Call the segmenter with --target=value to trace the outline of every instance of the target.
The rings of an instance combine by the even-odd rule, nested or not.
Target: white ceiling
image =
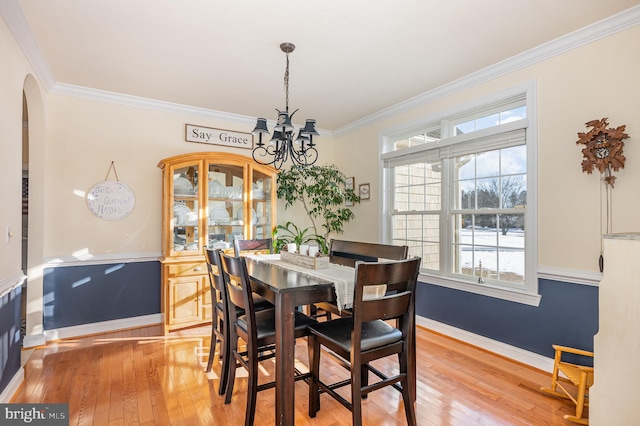
[[[639,4],[640,0],[403,0],[396,2],[373,0],[225,0],[2,0],[5,4],[0,11],[23,47],[31,61],[55,86],[69,89],[71,85],[253,117],[276,118],[275,108],[284,108],[284,84],[285,55],[278,46],[283,42],[293,42],[297,48],[290,56],[290,109],[300,109],[293,121],[300,124],[306,118],[316,118],[320,129],[334,131],[363,118],[587,26]]]

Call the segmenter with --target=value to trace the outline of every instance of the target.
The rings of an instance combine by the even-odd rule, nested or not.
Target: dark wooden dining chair
[[[275,381],[258,385],[258,366],[259,362],[273,357],[275,353],[275,309],[255,310],[249,276],[247,270],[245,257],[233,257],[221,254],[223,280],[227,290],[228,301],[237,309],[229,309],[229,320],[235,331],[235,335],[230,341],[229,348],[232,359],[229,365],[226,389],[225,403],[230,404],[234,386],[236,368],[242,365],[248,372],[248,382],[245,425],[253,425],[256,404],[257,392],[274,387]],[[295,338],[308,336],[308,326],[317,322],[312,318],[295,311]],[[308,379],[311,373],[301,373],[296,370],[295,380]],[[238,349],[238,339],[245,342],[246,350],[242,351]],[[244,311],[242,315],[236,314],[240,310]]]
[[[376,262],[383,260],[403,260],[407,258],[408,254],[408,246],[404,245],[394,245],[377,243],[361,242],[333,239],[330,241],[329,254],[329,259],[331,263],[347,266],[354,267],[357,261]],[[352,312],[348,309],[338,309],[338,306],[330,302],[319,302],[311,306],[310,314],[315,318],[320,318],[324,316],[328,320],[332,319],[332,314],[339,316],[350,316]]]
[[[266,238],[264,239],[249,239],[251,240],[238,239],[234,240],[234,252],[236,257],[241,256],[248,254],[261,254],[266,253],[268,254],[272,252],[273,242],[271,238]]]
[[[230,340],[235,336],[235,331],[229,328],[230,323],[228,310],[229,304],[225,286],[221,272],[221,250],[214,250],[206,248],[204,250],[208,273],[213,309],[210,350],[206,370],[207,374],[211,371],[215,355],[216,348],[219,343],[219,357],[221,364],[221,368],[218,391],[219,395],[225,395],[228,372],[230,355],[229,344]],[[273,305],[259,295],[252,293],[254,308],[258,310],[264,309],[273,308]],[[239,309],[236,315],[241,315],[245,312]]]
[[[352,412],[353,425],[362,425],[362,398],[372,391],[392,385],[402,393],[408,425],[417,425],[409,378],[412,373],[410,366],[412,345],[410,341],[415,329],[414,295],[421,259],[416,257],[407,260],[371,263],[357,262],[352,316],[325,322],[319,322],[309,326],[309,356],[312,376],[309,382],[309,415],[314,418],[320,407],[320,393],[326,393],[334,398]],[[326,347],[344,360],[350,371],[350,378],[340,382],[328,384],[320,380],[320,364],[321,346]],[[397,374],[385,374],[371,365],[372,361],[393,355],[398,356],[399,366]],[[381,285],[386,286],[385,293],[382,297],[371,297],[368,289]],[[336,389],[351,384],[351,402],[336,392]],[[368,376],[371,371],[378,379],[375,383],[369,384]],[[395,326],[387,321],[395,319]]]
[[[408,254],[408,246],[404,245],[396,245],[377,243],[361,242],[333,239],[330,241],[329,254],[330,262],[336,264],[354,267],[356,261],[375,262],[386,260],[403,260],[407,258]]]
[[[204,248],[209,280],[209,284],[213,306],[213,311],[210,348],[206,371],[207,373],[212,370],[212,366],[215,356],[216,347],[220,344],[219,356],[222,364],[218,393],[223,396],[225,390],[226,370],[228,363],[228,351],[227,347],[228,341],[228,331],[226,327],[228,323],[225,300],[226,296],[224,286],[221,275],[219,274],[220,256],[219,250],[213,250]]]

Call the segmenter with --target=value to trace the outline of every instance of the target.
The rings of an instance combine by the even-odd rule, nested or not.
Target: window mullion
[[[450,211],[453,192],[453,185],[447,183],[453,182],[454,172],[452,165],[453,159],[442,160],[443,168],[443,175],[441,192],[442,196],[440,224],[440,259],[441,271],[447,276],[452,269],[452,249],[451,242],[453,237],[452,232]]]

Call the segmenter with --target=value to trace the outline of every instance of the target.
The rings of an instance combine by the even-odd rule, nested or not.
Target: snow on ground
[[[521,230],[510,230],[504,237],[499,230],[488,228],[465,228],[460,230],[460,242],[461,267],[466,268],[475,267],[477,270],[481,261],[483,270],[497,271],[498,267],[501,272],[511,272],[520,276],[524,276],[524,243],[525,233]]]

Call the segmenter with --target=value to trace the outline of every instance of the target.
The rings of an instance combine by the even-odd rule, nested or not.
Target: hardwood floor
[[[204,327],[174,332],[166,337],[161,335],[159,325],[50,343],[31,352],[25,364],[25,380],[12,399],[12,403],[69,403],[70,425],[238,425],[244,422],[246,378],[238,372],[232,403],[227,405],[217,393],[219,364],[215,363],[212,373],[205,374],[210,327]],[[572,425],[561,416],[575,412],[572,402],[541,394],[537,389],[550,384],[550,372],[542,372],[424,329],[418,329],[417,336],[418,377],[416,410],[419,425]],[[406,425],[400,393],[389,387],[371,394],[363,404],[363,422],[367,425]],[[297,382],[296,387],[296,425],[337,426],[351,423],[350,412],[325,394],[321,398],[321,409],[315,419],[307,417],[308,393],[306,382]],[[255,425],[274,425],[274,389],[258,393]],[[328,356],[323,356],[320,374],[346,378],[346,371]],[[306,344],[297,344],[297,355],[305,371],[307,361]],[[375,363],[382,370],[392,368],[394,363]],[[273,366],[266,365],[263,374],[273,374]]]

